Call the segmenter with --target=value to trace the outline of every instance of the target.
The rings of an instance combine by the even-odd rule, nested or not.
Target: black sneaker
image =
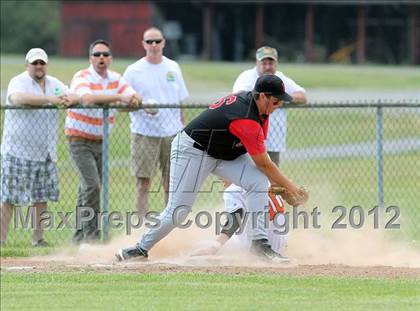
[[[120,249],[115,255],[118,261],[123,261],[134,258],[138,257],[142,257],[138,259],[147,260],[148,256],[148,252],[140,247],[137,243],[135,246],[129,247],[124,249]]]
[[[268,243],[268,239],[261,239],[259,240],[254,240],[252,241],[251,250],[250,248],[251,253],[259,257],[264,260],[278,263],[282,263],[289,262],[289,259],[273,251]]]
[[[48,247],[51,245],[48,243],[43,239],[41,239],[39,240],[34,242],[33,240],[32,245],[32,246],[37,247]]]

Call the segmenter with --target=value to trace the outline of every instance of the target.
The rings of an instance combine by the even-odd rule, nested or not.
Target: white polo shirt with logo
[[[8,154],[23,159],[35,161],[45,161],[49,155],[51,160],[57,162],[57,154],[56,150],[58,127],[59,113],[57,109],[8,109],[5,113],[4,127],[1,148],[2,155]],[[45,93],[35,80],[33,80],[27,70],[11,79],[8,86],[6,100],[6,105],[14,105],[10,100],[10,96],[15,93],[25,93],[46,96],[57,96],[68,93],[68,89],[61,81],[54,77],[46,75],[45,80]]]
[[[164,56],[161,63],[157,64],[149,63],[144,57],[128,67],[123,75],[127,81],[142,98],[144,103],[152,102],[156,103],[178,105],[183,100],[189,96],[179,65],[174,61]],[[130,113],[131,123],[131,132],[146,136],[159,137],[166,137],[175,135],[183,129],[183,121],[181,118],[181,109],[177,108],[161,108],[156,115],[152,115],[140,110]]]

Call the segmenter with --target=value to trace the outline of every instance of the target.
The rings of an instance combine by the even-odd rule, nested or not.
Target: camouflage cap
[[[260,48],[259,48],[256,53],[256,57],[257,61],[260,61],[266,58],[268,58],[278,61],[278,54],[276,49],[268,46],[264,46]]]

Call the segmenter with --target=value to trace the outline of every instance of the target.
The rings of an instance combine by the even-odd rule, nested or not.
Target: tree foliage
[[[4,1],[1,2],[1,53],[16,53],[23,54],[33,47],[40,47],[45,49],[49,55],[56,53],[59,36],[59,29],[60,25],[59,20],[59,1]]]

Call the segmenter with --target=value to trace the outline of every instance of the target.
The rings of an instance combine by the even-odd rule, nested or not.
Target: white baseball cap
[[[25,58],[28,63],[31,63],[37,60],[41,60],[45,62],[46,63],[48,63],[48,56],[46,52],[43,49],[39,48],[31,48],[26,55],[26,58]]]

